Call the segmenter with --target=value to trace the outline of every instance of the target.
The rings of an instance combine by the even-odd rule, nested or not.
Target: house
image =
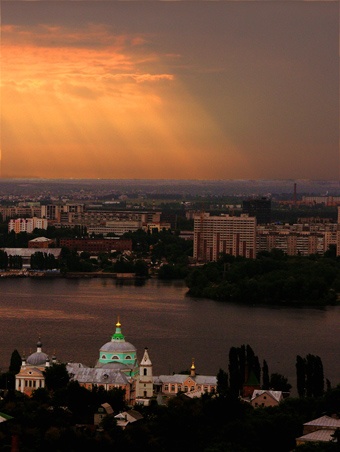
[[[28,248],[49,248],[50,246],[55,244],[55,240],[44,237],[38,237],[34,239],[28,241]]]
[[[265,390],[261,390],[257,389],[253,391],[250,402],[253,407],[262,407],[277,406],[283,400],[283,396],[282,391]]]
[[[130,410],[119,413],[115,416],[114,416],[117,421],[117,425],[124,429],[128,426],[127,425],[131,424],[142,419],[143,419],[143,415],[137,411],[135,410]]]
[[[97,411],[94,415],[94,425],[99,426],[104,418],[108,415],[110,415],[114,413],[114,412],[110,404],[108,403],[104,403],[102,404],[101,404]]]
[[[310,442],[327,442],[336,440],[333,436],[336,430],[340,429],[340,419],[336,416],[328,416],[326,415],[303,424],[303,435],[297,438],[296,439],[296,445],[301,445]]]

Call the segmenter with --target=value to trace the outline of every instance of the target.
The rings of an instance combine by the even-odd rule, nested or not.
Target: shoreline
[[[8,271],[0,271],[0,278],[67,278],[107,278],[129,280],[145,280],[150,278],[137,276],[133,273],[115,273],[93,272],[70,272],[64,273],[49,271],[38,271],[16,270],[10,270]]]

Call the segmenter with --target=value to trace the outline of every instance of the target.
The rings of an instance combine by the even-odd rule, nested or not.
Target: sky
[[[339,3],[335,1],[151,1],[50,1],[1,1],[1,178],[91,178],[114,179],[319,179],[339,180]]]

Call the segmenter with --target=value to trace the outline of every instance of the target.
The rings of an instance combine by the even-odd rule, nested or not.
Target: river
[[[0,366],[2,371],[7,371],[13,349],[27,355],[36,350],[36,343],[40,335],[44,352],[50,355],[54,353],[61,362],[77,361],[92,366],[98,358],[100,346],[109,341],[115,329],[115,323],[119,317],[126,340],[136,346],[139,360],[141,359],[144,348],[148,347],[150,357],[153,363],[154,375],[178,372],[189,369],[194,357],[197,374],[216,375],[219,369],[228,370],[228,354],[231,347],[249,343],[262,364],[263,358],[267,361],[270,373],[278,372],[285,375],[295,389],[295,362],[297,354],[305,357],[308,353],[319,355],[323,361],[325,376],[334,386],[340,383],[340,306],[322,309],[243,306],[187,297],[183,281],[164,282],[153,279],[149,280],[143,285],[135,285],[131,280],[121,283],[113,279],[63,279],[5,278],[0,281]]]

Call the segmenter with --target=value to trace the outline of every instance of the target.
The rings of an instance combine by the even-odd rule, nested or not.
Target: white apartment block
[[[94,225],[87,227],[87,232],[90,234],[94,233],[95,234],[103,234],[104,236],[109,233],[113,233],[118,236],[122,236],[125,232],[134,232],[143,227],[142,221],[108,221],[103,225]]]
[[[297,224],[263,225],[256,226],[255,218],[243,215],[239,217],[229,216],[211,216],[207,213],[201,213],[194,216],[194,260],[205,262],[217,260],[220,253],[230,254],[235,256],[254,257],[261,251],[271,251],[275,248],[281,250],[288,255],[298,255],[307,256],[311,254],[317,254],[322,255],[328,250],[330,245],[337,245],[337,255],[340,256],[340,223]]]
[[[23,232],[32,233],[34,229],[38,228],[39,229],[47,229],[48,225],[48,223],[47,219],[34,217],[32,218],[26,218],[12,219],[9,221],[8,228],[8,232],[15,231],[13,232],[17,233]]]
[[[256,218],[244,214],[240,216],[231,216],[227,215],[221,216],[212,216],[208,213],[202,213],[194,216],[194,250],[193,257],[198,261],[216,261],[219,257],[220,253],[230,254],[234,256],[241,256],[249,258],[256,258]]]
[[[270,251],[274,248],[282,250],[286,255],[302,255],[307,256],[311,254],[323,254],[328,250],[330,245],[337,245],[337,241],[339,240],[339,231],[333,230],[318,230],[300,231],[294,230],[292,225],[291,229],[270,229],[262,228],[257,230],[257,237],[256,244],[257,252],[262,251]]]

